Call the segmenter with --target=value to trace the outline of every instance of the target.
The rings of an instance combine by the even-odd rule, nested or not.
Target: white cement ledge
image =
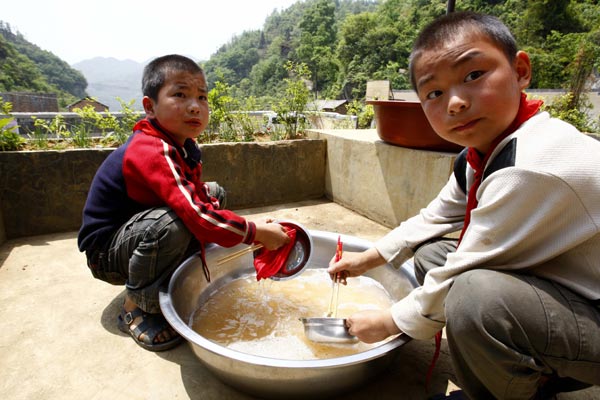
[[[377,222],[388,227],[394,227],[407,218],[416,214],[434,198],[446,182],[452,171],[456,153],[450,153],[410,149],[388,144],[379,139],[375,129],[367,130],[311,130],[308,134],[308,138],[319,138],[327,140],[327,155],[325,177],[325,193],[328,198]]]

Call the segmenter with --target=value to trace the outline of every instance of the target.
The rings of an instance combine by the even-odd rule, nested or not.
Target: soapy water
[[[324,269],[308,269],[301,275],[293,279],[284,281],[262,280],[257,283],[255,274],[249,274],[230,282],[211,295],[208,299],[192,316],[190,324],[195,331],[204,337],[221,345],[240,352],[266,357],[294,360],[304,360],[334,358],[359,353],[380,345],[382,342],[370,344],[360,342],[351,344],[315,343],[306,338],[303,325],[299,318],[325,317],[327,313],[332,289],[332,281]],[[337,317],[345,318],[361,310],[386,309],[392,305],[392,299],[380,283],[371,278],[362,276],[348,279],[348,285],[340,287]]]

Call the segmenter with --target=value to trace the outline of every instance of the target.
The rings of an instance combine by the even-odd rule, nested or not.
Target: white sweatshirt
[[[445,326],[444,301],[455,276],[465,271],[480,268],[511,271],[521,271],[557,282],[586,298],[596,300],[600,298],[600,142],[581,133],[571,125],[541,112],[527,121],[498,145],[485,167],[484,178],[477,192],[478,206],[472,211],[470,223],[456,252],[450,254],[444,267],[434,269],[427,274],[423,286],[415,289],[406,297],[392,306],[392,314],[395,322],[401,330],[416,339],[428,339]],[[459,182],[466,179],[466,189],[473,183],[473,171],[468,164],[460,170],[457,161],[454,173],[435,199],[417,215],[407,220],[375,244],[375,248],[391,265],[398,266],[413,255],[412,249],[423,242],[461,229],[464,221],[467,197]]]

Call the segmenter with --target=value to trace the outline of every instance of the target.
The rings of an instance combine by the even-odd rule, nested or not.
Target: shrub
[[[0,97],[0,110],[4,116],[0,118],[0,151],[13,151],[20,150],[26,141],[18,134],[18,127],[14,119],[11,114],[12,108],[12,103],[3,101],[2,97]]]

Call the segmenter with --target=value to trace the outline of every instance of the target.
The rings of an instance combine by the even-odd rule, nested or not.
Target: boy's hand
[[[267,222],[255,222],[256,231],[254,240],[262,244],[268,250],[276,250],[290,241],[290,237],[288,236],[284,227],[280,224],[271,222],[271,220],[267,220]]]
[[[390,336],[401,332],[394,322],[389,309],[387,310],[369,310],[359,312],[346,319],[346,322],[349,328],[349,333],[355,336],[361,341],[365,343],[374,343],[385,339]]]
[[[359,253],[355,252],[343,252],[341,259],[337,262],[335,262],[335,256],[330,260],[327,272],[333,277],[336,273],[340,272],[340,282],[346,284],[346,278],[359,276],[371,269],[386,263],[386,261],[374,247],[365,251]]]

